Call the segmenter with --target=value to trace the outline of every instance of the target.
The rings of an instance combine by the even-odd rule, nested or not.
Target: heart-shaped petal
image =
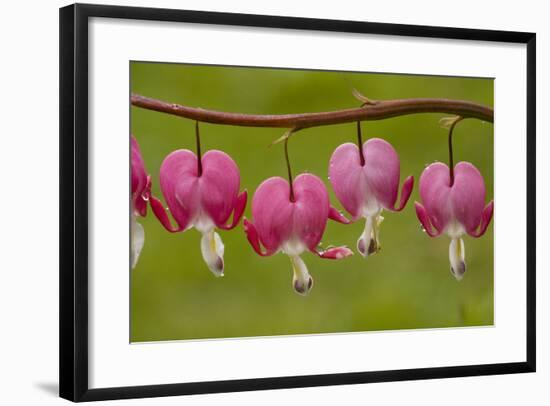
[[[213,150],[206,152],[201,160],[202,172],[199,177],[198,160],[195,154],[188,150],[177,150],[168,155],[161,166],[160,175],[160,185],[169,209],[179,226],[178,230],[185,229],[203,213],[214,226],[227,229],[237,224],[246,204],[246,193],[239,195],[240,177],[238,167],[229,155],[221,151]],[[155,213],[165,227],[166,219],[158,209]],[[234,224],[228,226],[224,225],[235,210]],[[154,208],[159,205],[155,202]]]
[[[272,177],[261,183],[254,194],[252,202],[252,212],[255,226],[255,230],[261,242],[269,252],[276,252],[284,241],[290,239],[293,229],[293,205],[290,201],[290,188],[288,182],[284,179],[280,177]]]
[[[365,176],[360,162],[359,149],[355,144],[350,143],[346,143],[339,146],[332,155],[329,166],[329,179],[336,196],[346,210],[355,218],[360,217],[362,208],[367,192],[367,188]]]
[[[363,170],[367,180],[369,188],[375,196],[378,202],[385,208],[391,210],[394,206],[397,199],[400,177],[400,162],[397,153],[391,144],[384,140],[379,138],[371,138],[363,144],[363,152],[365,159],[365,165]]]
[[[446,226],[452,218],[453,214],[450,199],[450,176],[448,166],[443,163],[437,162],[428,166],[423,172],[420,178],[419,185],[419,191],[423,205],[431,223],[439,233],[443,232]],[[426,230],[430,229],[425,225]]]
[[[485,195],[485,187],[483,177],[475,166],[467,162],[459,162],[454,169],[454,181],[451,187],[450,173],[448,166],[442,163],[435,163],[428,166],[421,175],[420,182],[420,195],[424,206],[416,204],[417,214],[429,235],[437,235],[443,231],[451,221],[455,221],[470,235],[477,237],[484,233],[492,217],[493,208],[492,201],[484,209]],[[430,223],[437,229],[437,233],[432,232],[428,223]]]
[[[485,203],[485,198],[486,192],[483,177],[477,168],[469,162],[460,162],[455,166],[454,173],[454,182],[450,194],[454,214],[458,221],[465,227],[466,231],[470,234],[474,233],[480,224]]]
[[[371,138],[362,146],[365,163],[361,165],[359,149],[355,144],[349,143],[340,145],[334,152],[330,160],[329,173],[330,181],[337,197],[344,207],[355,219],[363,215],[374,215],[383,208],[395,211],[399,211],[403,209],[409,199],[414,183],[413,177],[407,178],[403,185],[400,204],[396,207],[400,176],[400,165],[399,158],[394,148],[387,141],[377,138]]]
[[[327,222],[329,211],[329,197],[324,183],[316,176],[308,173],[297,176],[293,183],[295,200],[293,204],[294,208],[293,218],[294,228],[294,232],[303,243],[311,250],[315,250],[322,238]]]
[[[198,213],[200,205],[200,198],[198,180],[198,165],[197,158],[193,152],[189,150],[176,150],[168,155],[164,160],[160,169],[160,186],[169,209],[178,224],[180,229],[185,229]]]
[[[288,183],[285,179],[278,177],[273,177],[263,182],[257,189],[252,202],[252,210],[255,223],[255,229],[260,240],[267,250],[272,252],[279,250],[284,242],[293,241],[297,244],[301,244],[313,251],[321,240],[327,222],[329,211],[328,193],[322,181],[316,176],[309,174],[301,174],[293,181],[294,201],[290,201],[290,188]]]
[[[143,217],[146,215],[147,205],[147,200],[150,193],[151,181],[147,174],[138,143],[133,134],[131,137],[131,179],[132,201],[135,214]]]
[[[203,173],[199,180],[199,185],[201,200],[201,206],[218,227],[222,226],[228,220],[236,205],[239,192],[240,182],[240,174],[237,165],[229,155],[224,152],[216,150],[210,150],[203,155],[202,160],[202,165]]]

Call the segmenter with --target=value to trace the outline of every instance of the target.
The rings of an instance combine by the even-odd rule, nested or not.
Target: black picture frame
[[[76,4],[60,8],[60,287],[60,396],[74,402],[257,390],[350,384],[532,372],[536,370],[536,280],[536,209],[535,205],[536,85],[536,35],[532,33],[362,22],[260,15],[82,4]],[[240,26],[422,37],[526,44],[527,52],[527,214],[527,239],[526,276],[527,298],[526,349],[525,360],[521,362],[396,370],[266,378],[90,389],[88,383],[88,136],[88,20],[92,17]]]

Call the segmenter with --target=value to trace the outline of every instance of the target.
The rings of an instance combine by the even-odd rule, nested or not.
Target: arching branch
[[[274,115],[246,114],[215,111],[171,103],[135,94],[131,94],[131,104],[137,107],[208,123],[239,126],[289,128],[298,129],[360,121],[379,120],[406,115],[424,113],[440,113],[457,115],[463,118],[474,118],[493,123],[494,114],[493,109],[487,106],[467,101],[446,99],[430,98],[399,99],[374,101],[370,104],[360,107],[326,112]]]

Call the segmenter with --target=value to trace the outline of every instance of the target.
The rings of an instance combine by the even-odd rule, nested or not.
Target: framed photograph
[[[73,401],[85,401],[530,372],[535,372],[535,33],[526,33],[287,17],[78,4],[60,9],[60,396]]]

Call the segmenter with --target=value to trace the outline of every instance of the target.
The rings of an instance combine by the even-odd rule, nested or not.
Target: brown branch
[[[170,103],[135,94],[131,94],[131,104],[138,107],[165,113],[198,121],[216,124],[257,127],[271,127],[301,129],[319,126],[369,120],[378,120],[411,114],[426,113],[441,113],[457,115],[463,118],[475,118],[489,122],[493,122],[494,113],[492,108],[468,101],[430,98],[400,99],[376,101],[363,107],[324,112],[275,115],[261,115],[233,113],[209,110]]]

